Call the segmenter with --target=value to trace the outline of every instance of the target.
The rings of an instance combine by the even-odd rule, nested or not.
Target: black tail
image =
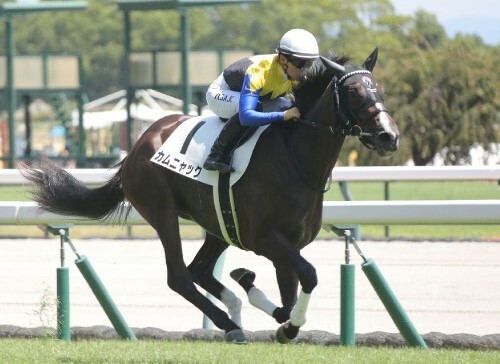
[[[70,174],[53,163],[48,160],[44,160],[39,170],[25,165],[20,167],[20,171],[23,176],[33,183],[32,198],[39,205],[41,209],[61,215],[76,216],[99,220],[106,220],[112,218],[117,217],[119,221],[125,222],[131,207],[126,208],[124,203],[125,197],[122,189],[121,180],[121,170],[123,162],[118,165],[120,167],[116,174],[103,186],[96,188],[89,188]]]

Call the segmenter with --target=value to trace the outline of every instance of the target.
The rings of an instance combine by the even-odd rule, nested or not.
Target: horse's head
[[[386,156],[398,149],[400,133],[397,126],[385,107],[383,96],[372,74],[378,55],[378,48],[376,48],[365,61],[362,66],[346,65],[344,66],[321,56],[322,62],[326,68],[333,72],[336,78],[334,82],[334,92],[339,116],[342,130],[347,134],[357,136],[366,147],[376,151],[381,156]]]

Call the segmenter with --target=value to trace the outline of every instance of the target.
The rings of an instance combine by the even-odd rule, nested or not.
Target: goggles
[[[314,61],[315,60],[306,59],[302,59],[290,57],[289,59],[288,57],[288,61],[297,68],[300,69],[307,69],[311,67]]]

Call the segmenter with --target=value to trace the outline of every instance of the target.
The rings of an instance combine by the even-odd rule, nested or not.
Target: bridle
[[[345,109],[344,105],[340,102],[340,88],[347,79],[355,75],[364,74],[373,75],[369,70],[356,70],[345,74],[339,80],[336,76],[332,79],[333,85],[334,108],[336,116],[336,119],[341,121],[337,127],[333,127],[332,125],[327,125],[306,119],[297,120],[300,124],[308,126],[335,134],[338,133],[345,136],[366,137],[373,137],[378,134],[375,132],[364,132],[361,127],[350,120],[355,119],[350,111]],[[373,118],[382,112],[387,112],[382,103],[377,102],[374,104],[375,108],[375,113],[370,114],[369,118]],[[368,146],[369,149],[372,149]]]
[[[328,132],[334,135],[338,134],[346,136],[367,137],[372,137],[377,136],[377,132],[366,132],[357,124],[352,122],[353,116],[350,110],[346,110],[344,105],[340,102],[340,89],[345,81],[350,77],[361,74],[373,74],[367,70],[356,70],[347,73],[337,80],[337,77],[332,78],[333,86],[334,109],[337,120],[341,120],[336,127],[313,121],[306,119],[301,119],[296,122],[306,126],[311,127]],[[310,182],[302,168],[292,144],[291,146],[291,153],[293,162],[301,177],[308,187],[316,192],[323,193],[327,192],[331,186],[331,176],[329,177],[326,189],[316,186]],[[369,118],[373,118],[382,112],[387,112],[382,103],[375,102],[375,112],[370,114]],[[373,145],[364,143],[367,148],[372,150],[376,149]]]

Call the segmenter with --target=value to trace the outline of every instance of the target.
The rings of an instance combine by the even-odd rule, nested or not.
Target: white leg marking
[[[227,308],[230,316],[233,322],[237,324],[241,328],[243,328],[242,323],[241,316],[241,312],[242,302],[233,292],[226,288],[221,291],[221,301]]]
[[[291,312],[290,317],[292,325],[299,327],[304,325],[306,321],[306,313],[311,294],[307,294],[301,291],[299,295],[298,299]]]
[[[271,316],[274,311],[277,307],[275,304],[268,300],[264,293],[259,289],[253,286],[248,293],[248,298],[250,303],[257,308],[258,308],[266,313]]]

